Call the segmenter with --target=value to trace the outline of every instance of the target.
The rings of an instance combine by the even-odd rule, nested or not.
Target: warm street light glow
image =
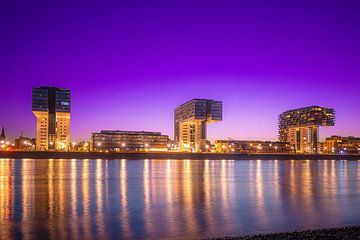
[[[149,146],[147,142],[145,145],[145,147],[148,147]]]
[[[101,143],[99,142],[98,141],[97,146],[101,146]]]
[[[121,146],[124,147],[127,145],[124,143],[122,143]]]

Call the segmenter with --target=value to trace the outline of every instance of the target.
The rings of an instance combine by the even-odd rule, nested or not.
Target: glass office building
[[[61,88],[51,87],[39,87],[37,88],[33,88],[32,93],[32,110],[36,118],[36,149],[45,151],[50,150],[54,150],[65,151],[69,150],[70,144],[70,90]]]
[[[222,102],[206,99],[193,99],[176,108],[174,115],[174,133],[175,143],[178,147],[180,151],[199,152],[206,151],[206,145],[209,143],[206,139],[206,124],[222,121]]]
[[[133,131],[107,130],[103,130],[98,133],[91,133],[91,146],[93,151],[103,151],[120,152],[125,151],[129,152],[158,151],[167,151],[169,147],[169,138],[167,135],[163,135],[159,132]]]
[[[279,140],[283,142],[289,142],[292,148],[295,152],[304,153],[315,153],[319,151],[319,126],[335,126],[335,113],[334,109],[330,108],[326,108],[318,106],[311,106],[309,107],[302,108],[286,111],[279,115]]]

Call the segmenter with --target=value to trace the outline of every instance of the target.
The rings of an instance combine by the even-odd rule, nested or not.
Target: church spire
[[[3,125],[0,137],[0,140],[5,140],[6,139],[4,127]]]

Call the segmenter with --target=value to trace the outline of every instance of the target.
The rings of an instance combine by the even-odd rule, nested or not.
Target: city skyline
[[[337,109],[336,127],[320,129],[322,138],[332,135],[360,136],[360,127],[357,120],[360,116],[358,95],[360,71],[357,66],[360,59],[358,2],[342,3],[334,1],[317,1],[304,1],[297,3],[279,1],[270,5],[246,2],[239,7],[235,1],[219,4],[209,1],[204,7],[204,1],[176,3],[165,2],[136,4],[131,3],[108,6],[100,5],[108,11],[98,11],[98,4],[71,3],[66,7],[45,2],[36,6],[19,5],[1,2],[0,14],[5,23],[0,27],[6,38],[0,39],[0,49],[3,54],[0,64],[1,93],[0,113],[0,126],[5,126],[7,136],[14,139],[23,131],[26,136],[35,137],[35,122],[31,109],[31,88],[39,86],[56,86],[72,89],[72,113],[71,126],[72,140],[89,139],[90,133],[104,129],[123,129],[145,131],[159,131],[173,139],[173,109],[189,99],[196,98],[218,99],[224,103],[223,121],[208,127],[208,138],[212,141],[216,139],[254,139],[277,140],[277,119],[280,112],[305,106],[318,105]],[[77,17],[80,10],[83,17]]]

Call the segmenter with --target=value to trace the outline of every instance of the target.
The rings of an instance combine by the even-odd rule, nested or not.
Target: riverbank
[[[259,159],[264,160],[360,160],[360,155],[350,155],[342,154],[344,155],[326,154],[294,154],[272,153],[267,153],[257,154],[253,153],[249,154],[232,154],[210,153],[188,153],[166,152],[157,153],[143,152],[125,153],[113,152],[109,153],[101,152],[41,152],[19,151],[14,151],[12,152],[0,152],[0,158],[22,159],[26,158],[35,159],[127,159],[131,160],[154,159],[179,159],[202,160],[223,160],[221,159],[230,160],[255,160]]]
[[[271,240],[275,239],[280,240],[289,240],[287,239],[296,240],[304,240],[308,239],[315,240],[319,239],[323,240],[325,239],[340,240],[351,240],[360,239],[360,226],[352,226],[350,227],[342,227],[338,228],[320,229],[314,230],[298,231],[292,232],[278,233],[259,235],[245,236],[233,237],[215,238],[212,240]]]

